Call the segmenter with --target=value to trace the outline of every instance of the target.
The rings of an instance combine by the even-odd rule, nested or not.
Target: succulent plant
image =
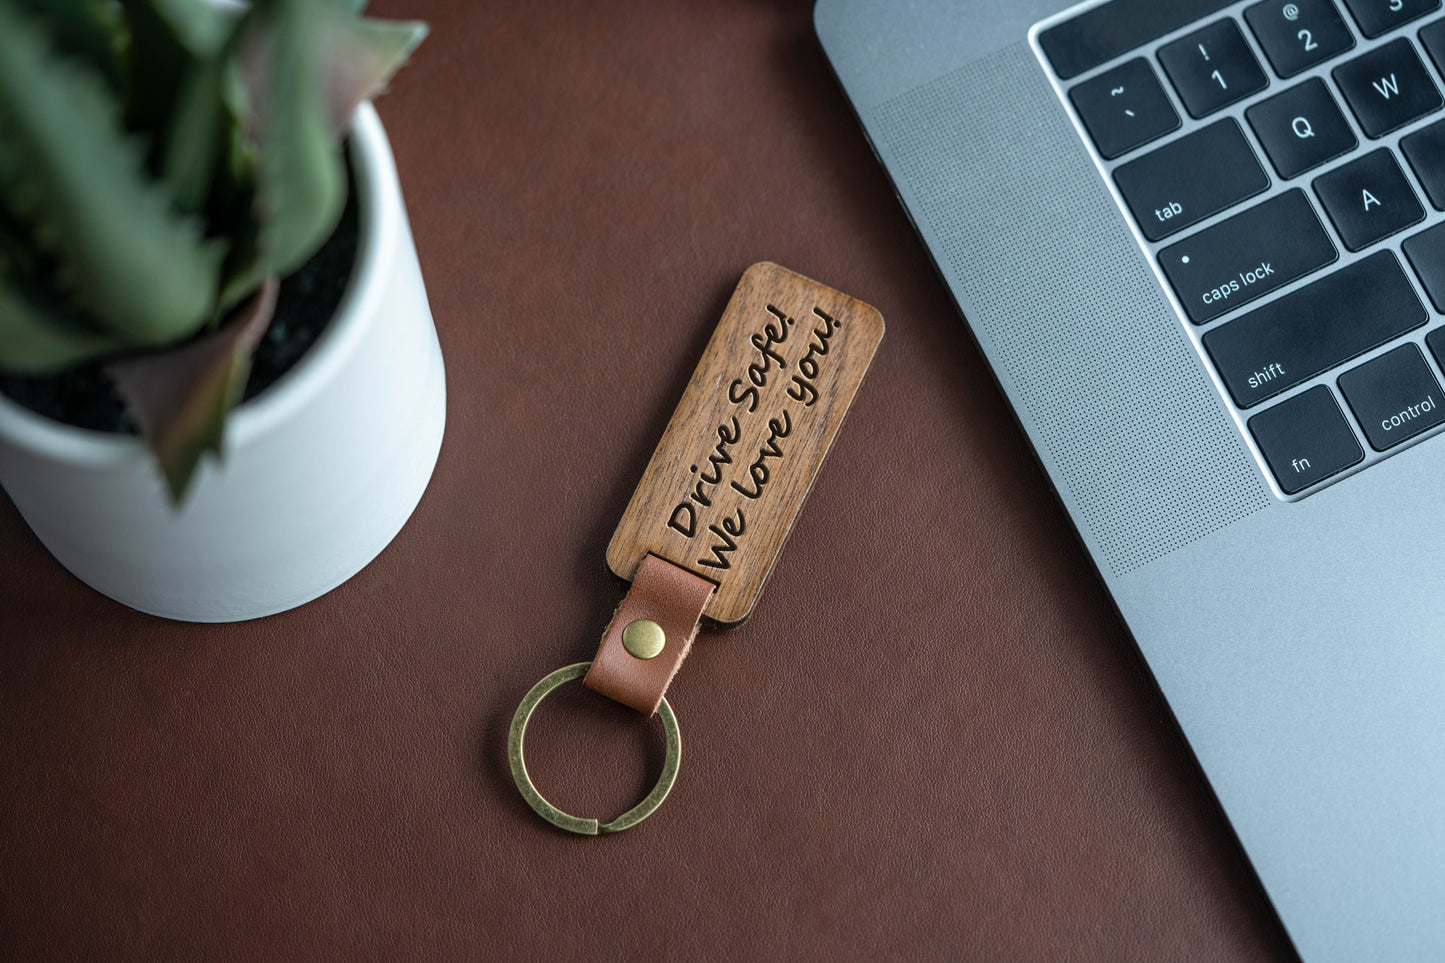
[[[356,105],[380,90],[427,32],[424,24],[363,19],[364,0],[256,0],[247,8],[226,9],[205,0],[0,0],[0,372],[49,375],[85,362],[102,361],[156,457],[177,504],[204,452],[220,453],[225,417],[242,395],[253,351],[273,314],[278,280],[302,265],[331,235],[347,199],[348,178],[338,145]]]

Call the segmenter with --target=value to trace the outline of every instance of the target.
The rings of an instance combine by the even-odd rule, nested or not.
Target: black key
[[[1419,39],[1438,69],[1445,71],[1445,46],[1445,19],[1441,19],[1422,28],[1419,32]]]
[[[1323,81],[1316,77],[1248,108],[1245,115],[1281,178],[1290,179],[1354,149],[1359,143]]]
[[[1436,310],[1445,314],[1445,224],[1439,224],[1405,240],[1402,245],[1402,249],[1423,285]]]
[[[1442,0],[1344,0],[1365,37],[1372,39],[1439,8]]]
[[[1292,495],[1363,460],[1364,453],[1328,388],[1320,385],[1251,418],[1247,424],[1283,492]]]
[[[1331,0],[1296,0],[1288,4],[1277,0],[1264,0],[1245,10],[1245,18],[1275,70],[1282,77],[1287,78],[1352,48],[1356,41]]]
[[[1378,138],[1440,108],[1442,104],[1442,96],[1408,40],[1401,38],[1335,68],[1333,75],[1361,126],[1370,138]]]
[[[1384,250],[1345,267],[1204,335],[1203,342],[1229,391],[1240,408],[1251,407],[1425,323],[1427,315],[1392,252]]]
[[[1439,210],[1445,210],[1445,121],[1439,121],[1400,140],[1402,150],[1424,188],[1432,204]]]
[[[1381,148],[1315,179],[1312,185],[1348,249],[1358,251],[1423,219],[1424,211],[1393,155],[1388,149]]]
[[[1295,188],[1158,252],[1160,264],[1192,322],[1200,325],[1336,260],[1338,254],[1302,190]]]
[[[1437,328],[1429,333],[1426,337],[1426,342],[1438,364],[1445,369],[1445,328]]]
[[[1406,344],[1339,376],[1338,385],[1348,404],[1360,423],[1371,446],[1377,451],[1385,451],[1445,421],[1445,395],[1429,369],[1419,348],[1413,344]]]
[[[1112,0],[1040,33],[1038,42],[1060,77],[1068,80],[1229,6],[1233,0],[1172,0],[1166,3],[1155,0]]]
[[[1235,119],[1223,119],[1116,168],[1114,179],[1147,239],[1158,241],[1268,188],[1269,180],[1246,141]]]
[[[1233,19],[1224,19],[1159,49],[1159,58],[1191,116],[1200,118],[1266,87],[1269,82]]]
[[[1181,121],[1155,76],[1153,69],[1145,59],[1139,58],[1121,65],[1073,88],[1069,96],[1104,159],[1112,159],[1179,127]]]

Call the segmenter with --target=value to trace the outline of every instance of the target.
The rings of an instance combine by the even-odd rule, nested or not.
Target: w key
[[[1333,71],[1333,76],[1368,137],[1376,139],[1439,109],[1443,105],[1440,93],[1408,40],[1400,38],[1344,64]]]

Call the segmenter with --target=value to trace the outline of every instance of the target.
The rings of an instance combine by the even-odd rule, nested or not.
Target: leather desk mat
[[[431,487],[400,537],[363,573],[320,600],[280,616],[232,626],[177,625],[135,613],[92,592],[50,559],[5,498],[0,502],[0,957],[8,959],[1288,959],[1289,945],[1082,550],[856,125],[812,33],[809,1],[657,4],[376,0],[373,13],[427,18],[434,32],[378,105],[393,144],[448,369],[448,432]],[[506,728],[522,694],[552,668],[589,658],[625,588],[604,565],[607,541],[739,276],[757,260],[772,259],[879,307],[888,334],[752,619],[728,633],[703,631],[670,692],[686,748],[678,785],[654,818],[620,837],[572,838],[539,820],[516,793],[506,764]],[[540,788],[566,810],[610,818],[640,799],[661,769],[661,735],[631,713],[573,685],[547,701],[529,729],[528,760]]]

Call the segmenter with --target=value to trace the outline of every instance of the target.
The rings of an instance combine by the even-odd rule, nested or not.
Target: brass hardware
[[[538,815],[559,828],[578,834],[595,835],[615,833],[631,828],[650,816],[664,801],[675,782],[679,768],[681,748],[679,727],[670,706],[664,697],[658,708],[664,731],[665,757],[662,773],[657,784],[641,803],[610,822],[599,824],[598,820],[574,816],[561,811],[548,802],[533,785],[524,761],[523,744],[527,722],[541,701],[555,689],[568,682],[583,679],[592,662],[582,662],[556,670],[539,681],[525,696],[514,715],[509,732],[508,753],[512,775],[521,795]]]
[[[658,623],[649,619],[639,619],[631,622],[624,629],[622,635],[623,646],[633,657],[643,660],[649,660],[661,654],[665,646],[666,637],[664,631]]]

